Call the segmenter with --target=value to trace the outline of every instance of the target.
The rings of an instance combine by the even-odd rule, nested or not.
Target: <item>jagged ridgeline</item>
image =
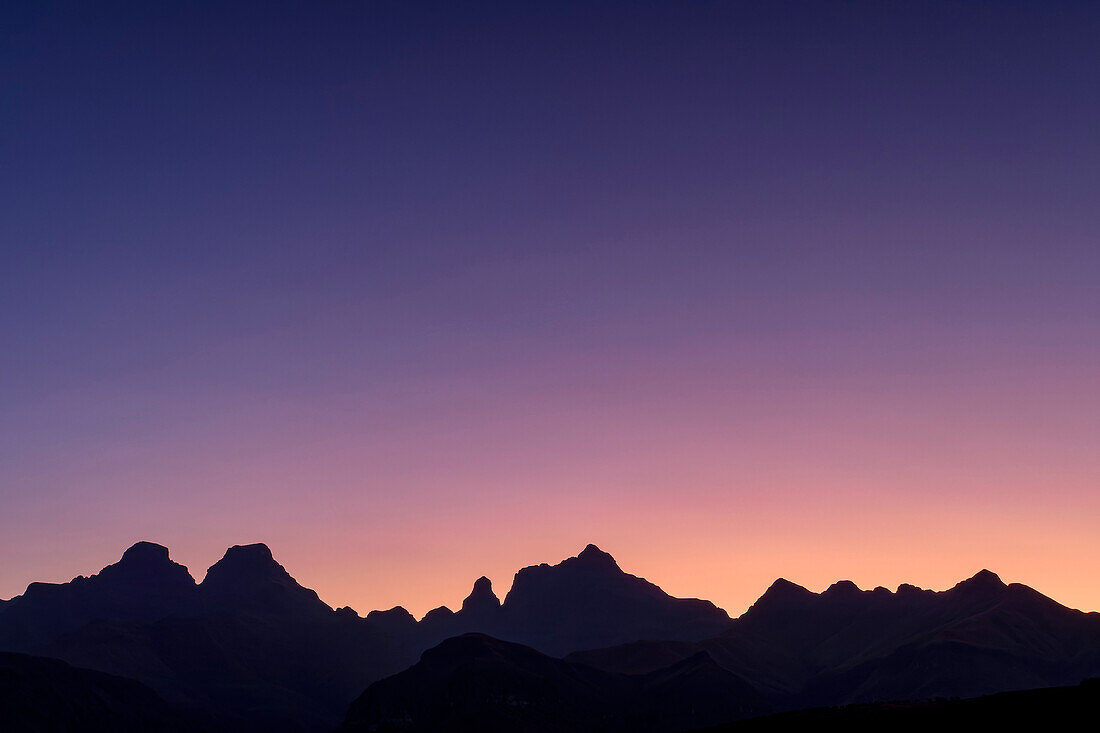
[[[9,729],[41,709],[77,711],[89,731],[106,713],[90,701],[141,699],[130,718],[111,717],[103,730],[164,730],[171,715],[180,729],[331,730],[342,723],[347,730],[684,730],[783,710],[867,701],[979,695],[1007,690],[1073,684],[1100,673],[1100,615],[1070,610],[1024,585],[1006,585],[986,570],[942,593],[909,586],[864,591],[843,580],[818,595],[781,578],[737,620],[706,600],[673,598],[652,583],[622,571],[612,556],[592,545],[556,565],[541,564],[518,571],[502,603],[487,577],[478,578],[458,611],[438,607],[418,621],[402,607],[360,615],[350,608],[333,609],[294,579],[263,544],[232,546],[199,583],[159,545],[141,541],[100,573],[61,584],[32,583],[24,594],[0,605],[0,650],[34,656],[10,655],[2,672],[10,688],[25,692],[5,697]],[[52,695],[71,698],[69,707],[31,704]],[[41,687],[52,676],[66,681],[71,694]],[[69,671],[44,674],[40,665],[66,663]]]

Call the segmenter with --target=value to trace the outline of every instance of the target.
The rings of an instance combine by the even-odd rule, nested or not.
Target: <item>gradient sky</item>
[[[199,578],[230,544],[266,541],[290,572],[336,607],[457,607],[477,576],[488,574],[502,596],[519,566],[568,557],[592,541],[673,594],[710,598],[736,616],[779,575],[818,590],[843,577],[868,587],[906,582],[941,589],[986,567],[1075,607],[1100,611],[1100,5],[1090,2],[631,2],[397,3],[49,2],[5,2],[0,34],[0,598],[19,594],[30,580],[60,581],[96,571],[140,538],[162,543]]]

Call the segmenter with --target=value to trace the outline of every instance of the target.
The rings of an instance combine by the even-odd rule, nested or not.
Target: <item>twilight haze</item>
[[[1095,2],[170,3],[8,2],[3,12],[0,233],[0,599],[21,593],[28,582],[94,573],[140,538],[162,543],[199,578],[230,544],[266,541],[289,571],[331,605],[358,609],[456,607],[479,574],[489,575],[503,595],[518,567],[572,555],[592,541],[674,595],[710,598],[736,616],[779,575],[817,590],[842,577],[867,587],[908,581],[940,589],[986,566],[1079,609],[1100,609],[1100,16]]]

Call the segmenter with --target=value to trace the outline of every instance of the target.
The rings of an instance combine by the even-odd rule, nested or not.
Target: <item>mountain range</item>
[[[479,578],[457,612],[441,606],[417,620],[402,607],[360,615],[350,608],[333,609],[294,579],[263,544],[233,546],[198,582],[159,545],[140,541],[96,575],[60,584],[32,583],[23,594],[0,604],[0,648],[27,665],[28,654],[132,681],[188,721],[186,729],[254,730],[347,730],[683,730],[786,710],[886,700],[974,696],[1010,690],[1074,684],[1100,673],[1100,614],[1071,610],[1021,584],[1006,585],[986,570],[942,593],[915,588],[863,590],[844,580],[817,594],[780,578],[737,620],[706,600],[673,598],[652,583],[622,571],[611,555],[590,544],[574,558],[520,569],[502,602],[486,577]]]

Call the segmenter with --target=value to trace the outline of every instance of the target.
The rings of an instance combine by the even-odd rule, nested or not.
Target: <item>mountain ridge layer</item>
[[[401,606],[360,615],[348,606],[335,610],[297,582],[263,544],[235,545],[196,583],[185,567],[173,562],[165,546],[139,541],[100,573],[58,584],[32,583],[26,592],[0,606],[0,649],[61,659],[79,666],[143,681],[171,702],[201,707],[244,728],[248,721],[263,721],[263,729],[325,728],[338,722],[350,701],[373,681],[407,668],[427,649],[452,636],[479,630],[559,655],[590,646],[605,646],[645,636],[700,639],[729,625],[729,616],[709,602],[673,598],[649,582],[621,571],[611,556],[592,546],[560,564],[523,567],[503,603],[497,598],[487,578],[480,578],[458,612],[442,607],[417,620]]]
[[[360,615],[348,607],[333,609],[294,579],[263,544],[232,546],[198,584],[163,546],[140,541],[96,575],[59,584],[31,583],[26,592],[0,605],[0,650],[41,655],[146,683],[169,702],[202,710],[240,730],[326,730],[341,721],[349,703],[373,684],[416,664],[422,653],[463,634],[477,633],[605,674],[659,676],[672,697],[704,710],[699,690],[725,690],[737,679],[745,683],[738,695],[744,710],[775,709],[943,694],[967,696],[1010,689],[1072,683],[1100,672],[1100,615],[1071,610],[1022,584],[1005,584],[987,569],[945,591],[924,590],[902,583],[894,593],[882,587],[864,591],[850,581],[838,581],[819,594],[780,578],[737,620],[707,600],[674,598],[649,581],[622,571],[613,557],[592,544],[562,562],[522,567],[501,602],[487,577],[478,578],[457,612],[440,606],[418,620],[401,606]]]

